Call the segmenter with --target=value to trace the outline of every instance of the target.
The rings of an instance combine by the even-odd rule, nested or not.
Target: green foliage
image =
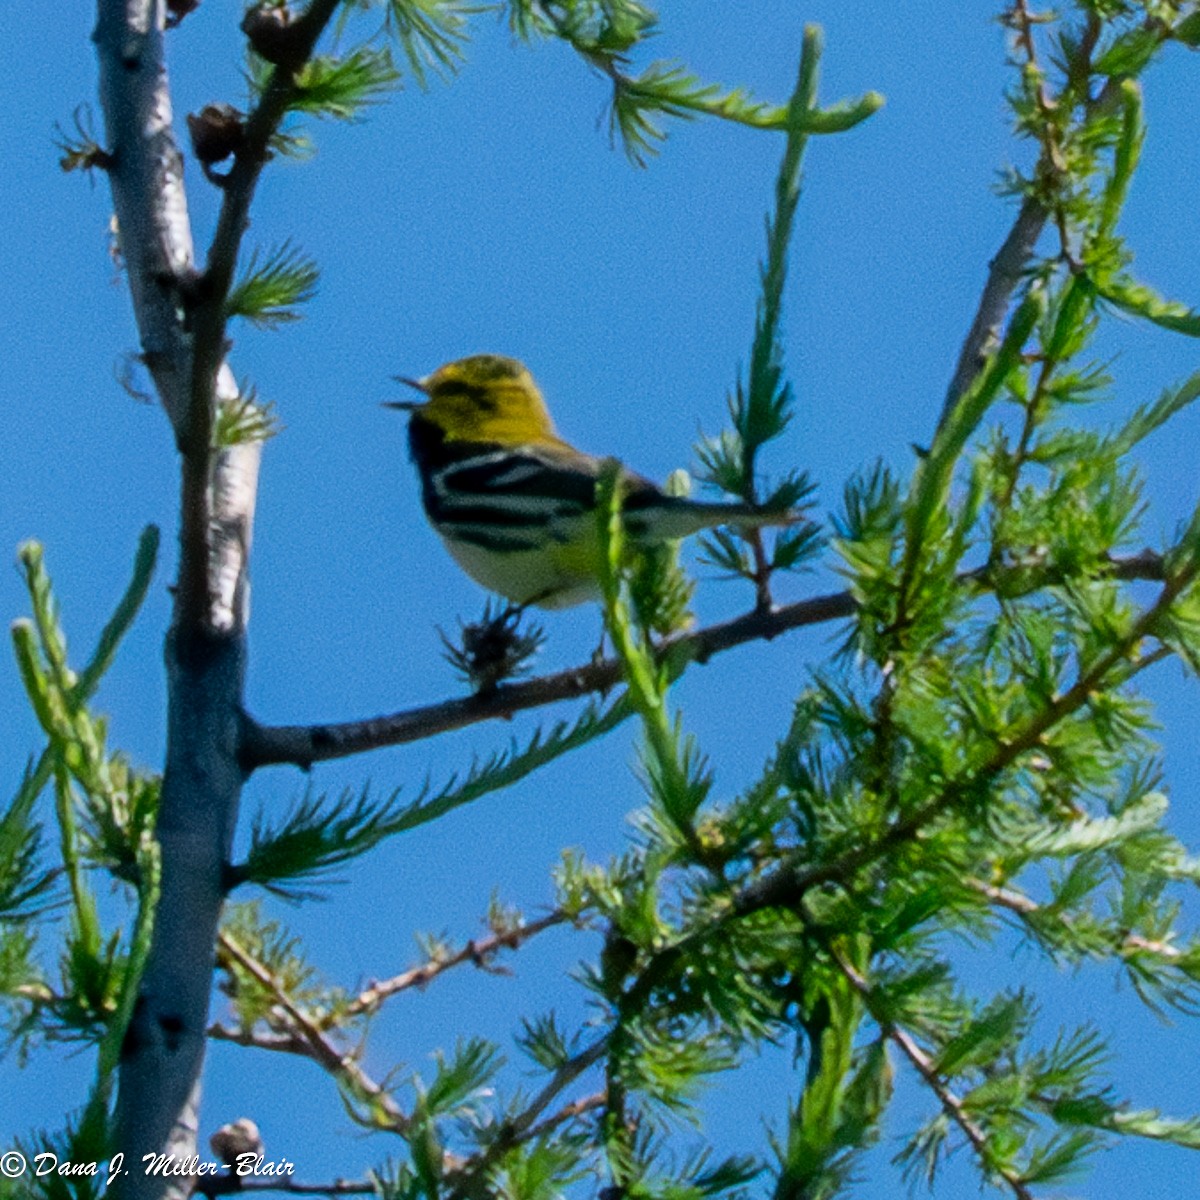
[[[414,1115],[417,1121],[432,1121],[449,1117],[460,1118],[472,1111],[478,1102],[480,1093],[493,1079],[504,1062],[495,1047],[481,1039],[470,1039],[457,1045],[449,1059],[439,1052],[434,1055],[436,1073],[427,1085],[419,1076],[414,1077],[414,1086],[419,1098]]]
[[[1016,946],[1050,966],[1126,980],[1152,1013],[1190,1018],[1200,1013],[1200,940],[1187,899],[1200,879],[1200,858],[1173,833],[1141,674],[1169,657],[1200,674],[1200,504],[1161,551],[1145,548],[1146,504],[1131,453],[1200,397],[1200,372],[1099,426],[1094,407],[1113,403],[1111,379],[1092,349],[1111,307],[1189,337],[1200,333],[1197,311],[1138,280],[1119,223],[1146,136],[1140,80],[1169,42],[1200,46],[1195,4],[1081,1],[1057,14],[1010,4],[1013,128],[1035,146],[1034,167],[1009,174],[1005,189],[1044,216],[1053,244],[1023,267],[1001,326],[908,472],[874,465],[850,479],[828,529],[804,518],[771,538],[719,529],[704,544],[710,563],[755,585],[755,620],[773,615],[772,574],[806,566],[828,543],[854,608],[828,661],[799,678],[793,715],[763,768],[732,793],[684,725],[669,688],[685,664],[656,642],[685,628],[692,589],[671,546],[641,557],[627,553],[616,472],[598,483],[604,617],[622,670],[623,692],[401,801],[401,791],[306,792],[281,816],[254,818],[245,859],[228,877],[294,901],[371,847],[518,781],[636,715],[645,799],[625,851],[607,864],[564,853],[551,914],[532,922],[493,902],[481,941],[425,936],[421,964],[355,992],[325,980],[296,939],[257,902],[230,907],[217,950],[228,1010],[212,1036],[307,1057],[328,1075],[356,1124],[400,1139],[403,1157],[371,1173],[377,1194],[409,1200],[550,1200],[572,1187],[640,1200],[771,1193],[780,1200],[844,1196],[886,1124],[901,1071],[924,1097],[920,1125],[894,1151],[902,1175],[933,1183],[950,1153],[966,1151],[982,1180],[1020,1198],[1070,1179],[1117,1137],[1142,1137],[1200,1149],[1200,1122],[1116,1101],[1103,1031],[1050,1027],[1032,987],[1015,988],[996,965]],[[160,873],[153,833],[159,781],[106,747],[106,722],[88,706],[149,585],[157,538],[145,535],[131,584],[83,671],[75,673],[39,548],[21,551],[33,616],[12,629],[20,675],[47,742],[0,818],[0,992],[9,1036],[27,1052],[37,1038],[98,1044],[97,1080],[82,1118],[59,1143],[80,1159],[103,1157],[111,1083],[148,944]],[[417,82],[458,69],[474,14],[499,8],[517,37],[561,40],[612,86],[612,125],[637,163],[656,152],[670,120],[706,115],[784,134],[747,367],[729,396],[730,427],[699,446],[705,481],[743,502],[778,511],[810,506],[814,484],[798,470],[767,477],[761,465],[792,421],[797,396],[784,366],[783,300],[808,137],[849,129],[879,108],[876,94],[822,108],[817,99],[820,35],[807,29],[795,93],[780,107],[705,82],[676,62],[630,65],[659,22],[639,0],[386,0],[384,25]],[[584,1017],[525,1017],[515,1040],[538,1078],[509,1090],[500,1048],[467,1036],[420,1074],[370,1077],[363,1044],[386,1000],[466,963],[495,972],[495,957],[554,925],[588,931],[596,945],[576,974],[590,1001]],[[278,147],[288,112],[354,119],[399,79],[389,51],[371,41],[287,67],[254,66],[255,122],[279,116],[263,145]],[[793,1093],[768,1115],[771,1161],[741,1153],[717,1162],[694,1131],[706,1086],[768,1044],[793,1048]],[[287,244],[249,265],[224,310],[268,327],[292,320],[317,283],[315,266]],[[481,694],[523,670],[541,638],[490,612],[453,647],[453,660]],[[217,411],[216,447],[268,437],[274,419],[250,391]],[[99,871],[134,904],[129,930],[105,926],[94,882]],[[49,792],[60,845],[53,866],[34,809]],[[994,969],[967,986],[961,948],[991,956]],[[61,894],[53,963],[38,947]],[[345,4],[342,34],[378,3]],[[93,1195],[86,1181],[45,1194]]]
[[[1178,22],[1171,31],[1172,36],[1191,48],[1200,47],[1200,13],[1193,12],[1180,18]]]
[[[1181,303],[1165,299],[1147,285],[1125,279],[1109,281],[1099,286],[1100,293],[1104,298],[1131,315],[1140,317],[1168,330],[1192,337],[1200,337],[1200,313]]]
[[[50,744],[40,767],[27,777],[9,815],[19,824],[32,806],[38,792],[53,780],[58,798],[64,866],[78,903],[83,895],[81,868],[88,861],[107,865],[124,878],[135,879],[142,840],[151,827],[157,801],[157,779],[132,768],[125,756],[106,751],[106,720],[91,714],[86,706],[146,594],[157,550],[157,531],[151,528],[143,534],[131,584],[102,632],[91,660],[78,674],[69,667],[67,649],[49,579],[43,568],[41,549],[31,542],[22,547],[21,557],[34,614],[33,621],[16,621],[11,632],[18,665],[31,702]]]
[[[343,991],[326,983],[304,958],[299,940],[278,921],[264,917],[258,902],[230,906],[222,926],[222,935],[227,944],[218,952],[226,977],[223,990],[231,1002],[237,1021],[242,1028],[249,1029],[262,1022],[272,1029],[288,1028],[279,1004],[283,996],[292,1007],[307,1010],[314,1025],[321,1027],[337,1023],[348,999]],[[230,940],[241,952],[242,957],[235,957],[229,947]],[[252,961],[259,969],[247,969],[246,960]]]
[[[88,1172],[28,1171],[12,1180],[0,1175],[0,1200],[99,1200],[105,1180],[105,1161],[108,1156],[107,1141],[85,1122],[72,1118],[61,1131],[38,1131],[23,1139],[18,1139],[13,1148],[22,1155],[28,1164],[34,1164],[38,1154],[49,1154],[55,1156],[48,1162],[60,1164],[78,1164],[93,1169]]]
[[[645,632],[635,631],[627,595],[630,584],[624,565],[627,560],[621,514],[618,468],[614,465],[597,482],[597,511],[602,551],[601,585],[604,596],[606,625],[622,663],[629,688],[628,701],[641,717],[647,745],[641,760],[649,792],[654,802],[648,818],[685,844],[697,842],[695,817],[706,796],[711,783],[706,766],[697,753],[693,740],[683,736],[677,722],[668,715],[666,692],[666,669],[656,663]]]
[[[766,221],[767,257],[760,269],[761,295],[757,306],[748,380],[738,381],[728,404],[733,428],[703,442],[697,449],[705,480],[750,504],[762,503],[767,509],[798,510],[811,498],[815,486],[803,472],[790,472],[760,500],[759,449],[783,435],[791,419],[794,402],[793,390],[784,373],[781,320],[787,256],[800,196],[801,164],[816,104],[821,37],[815,27],[807,28],[796,90],[782,118],[787,141],[775,188],[775,210]],[[744,537],[727,530],[717,530],[702,541],[707,561],[728,575],[748,579],[757,585],[759,607],[769,604],[768,582],[773,570],[798,570],[819,551],[823,543],[816,525],[802,520],[779,535],[770,551],[764,548],[762,533],[754,531]]]
[[[589,61],[596,62],[613,78],[612,128],[619,133],[630,159],[643,166],[665,138],[664,118],[690,119],[702,115],[723,119],[754,128],[787,130],[794,127],[788,108],[757,101],[741,88],[727,89],[700,80],[686,66],[673,62],[654,62],[637,76],[627,77],[616,68],[619,57],[606,55],[604,47],[582,45],[575,39],[568,39]],[[868,118],[881,108],[884,100],[876,93],[868,93],[858,99],[842,102],[828,110],[806,109],[803,131],[821,133],[845,132]]]
[[[48,781],[51,759],[45,755],[36,767],[29,767],[13,800],[0,817],[0,919],[15,926],[27,923],[43,913],[49,901],[48,893],[54,881],[54,872],[40,866],[42,850],[40,828],[32,819],[33,804]],[[7,995],[8,988],[0,990]]]
[[[783,111],[776,107],[756,101],[740,89],[727,90],[716,84],[705,83],[682,64],[668,61],[654,62],[637,76],[629,77],[616,73],[615,57],[611,60],[614,79],[612,110],[612,127],[620,136],[629,156],[640,165],[644,165],[648,156],[656,153],[658,144],[665,140],[664,118],[690,119],[703,113],[765,128],[779,128],[783,122]],[[584,43],[584,53],[594,56],[603,54],[602,50]],[[579,48],[579,40],[572,38],[573,43]]]
[[[213,428],[213,447],[219,450],[242,444],[263,442],[276,435],[280,429],[273,405],[260,402],[252,388],[243,388],[235,398],[218,401]]]
[[[260,328],[270,328],[299,319],[296,306],[307,302],[315,293],[319,271],[314,261],[304,255],[288,241],[268,253],[260,263],[258,251],[254,253],[244,273],[231,289],[225,303],[226,315],[230,317],[244,317]]]
[[[540,1138],[511,1150],[489,1180],[491,1193],[501,1200],[557,1200],[565,1188],[584,1179],[589,1172],[580,1163],[580,1138],[569,1141]]]
[[[230,884],[257,883],[279,894],[297,899],[312,893],[290,887],[289,881],[317,880],[336,867],[358,857],[386,839],[433,821],[494,791],[513,785],[536,769],[610,731],[630,715],[627,706],[619,700],[605,708],[590,703],[576,720],[559,722],[548,731],[538,730],[524,746],[515,743],[484,760],[475,760],[462,776],[455,775],[437,792],[426,786],[415,799],[401,805],[399,789],[384,798],[373,799],[366,788],[361,793],[345,792],[336,801],[310,792],[296,802],[281,824],[270,824],[263,813],[254,818],[246,860],[230,869]]]
[[[1104,370],[1081,360],[1095,332],[1104,262],[1129,265],[1114,232],[1142,136],[1137,92],[1123,85],[1123,120],[1088,133],[1087,187],[1055,196],[1088,252],[1089,279],[1053,260],[1036,269],[984,368],[947,414],[907,485],[879,467],[850,483],[833,542],[859,608],[840,668],[817,679],[761,780],[722,804],[701,757],[666,710],[665,677],[632,629],[621,587],[619,507],[612,492],[605,523],[607,618],[645,734],[643,763],[651,805],[637,820],[637,847],[605,870],[572,861],[564,870],[560,902],[592,907],[610,926],[601,958],[586,979],[610,1009],[607,1151],[611,1173],[625,1185],[645,1177],[651,1150],[622,1130],[687,1101],[704,1076],[739,1057],[743,1045],[793,1029],[808,1064],[802,1091],[777,1142],[777,1195],[834,1196],[848,1183],[856,1154],[872,1143],[889,1100],[894,1059],[906,1060],[932,1095],[933,1113],[897,1156],[905,1170],[932,1179],[947,1152],[966,1144],[987,1180],[1016,1191],[1069,1178],[1117,1127],[1096,1031],[1067,1032],[1038,1050],[1033,998],[1021,992],[974,998],[958,987],[945,935],[991,942],[1001,913],[1052,960],[1110,962],[1152,1007],[1194,1010],[1198,938],[1176,925],[1182,909],[1166,895],[1195,871],[1191,856],[1163,829],[1168,810],[1154,783],[1147,708],[1130,686],[1139,673],[1195,636],[1193,524],[1165,559],[1158,598],[1137,606],[1111,564],[1136,539],[1144,503],[1125,454],[1194,400],[1194,380],[1141,407],[1108,436],[1078,425],[1074,413],[1108,396]],[[702,448],[709,480],[742,497],[753,496],[753,453],[785,426],[792,402],[774,346],[783,259],[794,201],[797,158],[781,173],[749,380],[731,403],[734,429]],[[718,536],[714,555],[728,569],[753,577],[752,548]],[[1142,61],[1148,41],[1114,43],[1105,70]],[[986,421],[1008,402],[1019,413],[1019,437]],[[695,1048],[694,1061],[661,1052],[667,1031]],[[1186,1146],[1192,1122],[1166,1123]]]
[[[668,543],[649,548],[636,556],[630,574],[630,599],[637,623],[644,631],[665,637],[685,630],[692,624],[693,616],[690,607],[696,586],[679,565],[677,544]]]
[[[464,61],[472,17],[495,10],[503,11],[514,34],[523,41],[550,37],[562,41],[611,84],[610,130],[621,139],[629,159],[643,166],[666,138],[666,120],[712,117],[759,129],[780,130],[789,128],[789,108],[756,100],[741,88],[727,88],[703,80],[680,61],[653,61],[636,73],[629,73],[630,56],[659,31],[656,11],[637,0],[504,0],[476,3],[469,0],[352,0],[343,11],[340,28],[344,33],[353,12],[384,8],[383,32],[396,43],[415,81],[424,88],[431,72],[445,77],[457,71]],[[313,58],[301,68],[288,109],[341,119],[354,119],[401,78],[387,48],[365,44],[340,57]],[[804,117],[808,132],[827,134],[843,132],[864,121],[882,106],[882,97],[872,92],[822,109],[812,107]],[[261,56],[251,55],[251,92],[261,98],[275,75]],[[285,153],[295,144],[290,140],[276,143]]]
[[[636,0],[530,0],[508,0],[507,6],[510,28],[522,38],[555,34],[619,53],[631,49],[637,42],[658,32],[658,16],[651,7]]]
[[[1117,457],[1127,453],[1197,399],[1200,395],[1200,370],[1177,387],[1165,389],[1158,400],[1138,407],[1119,430],[1108,440],[1105,449],[1108,454]]]
[[[329,56],[314,58],[307,63],[297,78],[295,94],[291,104],[293,110],[326,118],[349,121],[359,118],[366,107],[379,102],[394,88],[400,77],[387,48],[378,49],[363,47],[340,58]]]
[[[644,41],[659,32],[657,13],[637,0],[507,0],[509,24],[518,38],[557,37],[573,48],[589,66],[608,78],[612,86],[610,129],[620,137],[630,160],[641,166],[658,151],[666,136],[665,120],[711,116],[753,128],[783,130],[795,127],[789,108],[758,101],[741,88],[728,89],[702,80],[684,64],[672,61],[653,61],[635,76],[626,72],[630,54]],[[840,133],[864,121],[882,106],[882,97],[871,91],[862,97],[821,109],[809,105],[802,117],[807,132]]]
[[[365,790],[360,794],[344,793],[336,802],[310,792],[294,803],[282,822],[272,828],[261,813],[254,820],[246,859],[231,871],[231,884],[256,883],[284,896],[300,900],[306,893],[288,886],[286,882],[317,878],[365,852],[393,831],[396,823],[396,794],[374,801]]]
[[[643,732],[640,760],[648,798],[628,853],[604,867],[568,855],[559,874],[558,908],[606,928],[601,955],[582,972],[602,1016],[575,1030],[550,1017],[527,1023],[519,1043],[554,1082],[604,1059],[603,1107],[593,1137],[547,1152],[544,1180],[602,1148],[609,1177],[628,1194],[691,1195],[746,1185],[766,1164],[739,1160],[704,1176],[667,1159],[666,1145],[707,1081],[763,1039],[794,1038],[806,1071],[775,1144],[775,1194],[829,1197],[844,1191],[860,1153],[878,1137],[900,1064],[913,1069],[931,1097],[932,1114],[897,1155],[903,1169],[932,1179],[949,1151],[968,1145],[984,1178],[1015,1191],[1068,1178],[1117,1131],[1190,1141],[1193,1123],[1127,1113],[1111,1100],[1097,1031],[1065,1031],[1043,1046],[1033,998],[1023,991],[973,997],[957,983],[948,935],[986,945],[1001,936],[1001,918],[1051,961],[1105,963],[1126,974],[1149,1004],[1190,1013],[1196,1002],[1200,943],[1180,928],[1171,890],[1200,871],[1164,826],[1168,813],[1154,779],[1148,710],[1131,687],[1141,670],[1195,640],[1192,527],[1164,561],[1158,597],[1137,605],[1111,564],[1137,537],[1144,502],[1126,453],[1190,404],[1198,390],[1193,379],[1136,410],[1107,435],[1079,425],[1074,414],[1108,396],[1104,369],[1082,358],[1096,332],[1103,271],[1129,266],[1114,233],[1141,139],[1139,97],[1123,86],[1124,116],[1082,134],[1075,150],[1087,187],[1056,181],[1055,201],[1078,228],[1089,275],[1051,260],[1034,271],[995,349],[944,421],[908,482],[877,466],[851,482],[833,528],[842,569],[858,607],[842,657],[805,692],[775,756],[742,794],[720,798],[705,759],[673,713],[624,548],[617,480],[602,481],[605,616]],[[802,71],[772,218],[748,381],[734,391],[731,429],[700,449],[708,480],[743,499],[758,500],[757,452],[785,429],[794,402],[778,348],[781,299],[816,59]],[[709,554],[725,568],[753,579],[762,568],[753,544],[718,532]],[[771,568],[802,560],[819,544],[815,528],[802,528],[765,560]],[[499,1118],[479,1132],[486,1162],[510,1154],[514,1126]],[[1142,62],[1150,42],[1142,37],[1106,48],[1105,71]],[[414,1190],[435,1186],[435,1158],[422,1150],[407,1175]],[[807,500],[807,480],[787,477],[769,502]],[[546,34],[543,6],[526,7],[520,32]],[[1004,407],[1018,413],[1019,436],[1011,432]],[[520,1189],[503,1167],[490,1177]]]
[[[581,1040],[578,1036],[569,1038],[558,1023],[554,1014],[550,1013],[543,1017],[523,1020],[523,1032],[515,1039],[518,1046],[535,1063],[547,1072],[557,1071],[567,1065],[580,1050]]]
[[[452,72],[460,63],[467,34],[466,27],[470,16],[487,10],[488,5],[465,3],[461,0],[387,0],[387,18],[389,31],[400,44],[410,68],[418,82],[424,85],[427,71]]]
[[[879,1134],[879,1122],[891,1096],[893,1075],[885,1042],[877,1040],[857,1051],[853,1043],[862,1017],[861,1002],[845,979],[831,981],[830,989],[804,1015],[803,1023],[810,1046],[803,1094],[790,1113],[785,1140],[775,1139],[773,1147],[779,1160],[778,1195],[792,1197],[824,1197],[836,1195],[850,1179],[858,1155],[873,1144]]]
[[[150,526],[140,539],[131,582],[100,634],[94,654],[78,674],[70,667],[66,640],[40,546],[27,542],[18,553],[33,611],[33,620],[14,622],[12,636],[21,678],[49,743],[0,822],[0,997],[10,1038],[25,1053],[35,1040],[94,1042],[97,1048],[96,1079],[79,1123],[63,1136],[76,1161],[98,1161],[106,1156],[107,1117],[120,1050],[148,950],[159,881],[157,847],[151,835],[158,802],[158,780],[105,748],[106,722],[87,707],[147,593],[157,554],[158,531]],[[54,987],[47,982],[49,971],[37,959],[30,925],[47,914],[36,903],[61,870],[70,895]],[[97,869],[134,886],[137,897],[129,930],[104,932],[91,880]],[[30,816],[39,795],[53,784],[61,868],[39,871],[39,844]],[[94,1180],[64,1181],[48,1177],[42,1192],[46,1197],[95,1195]]]
[[[112,165],[112,157],[103,150],[96,137],[92,111],[88,105],[79,105],[74,112],[72,117],[73,131],[67,132],[56,122],[54,144],[61,154],[59,165],[64,172],[82,170],[89,173],[93,170],[106,168]]]

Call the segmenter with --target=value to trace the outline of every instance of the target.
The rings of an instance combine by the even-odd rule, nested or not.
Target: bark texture
[[[181,451],[181,535],[175,615],[165,648],[168,707],[167,747],[157,828],[163,878],[151,945],[120,1061],[114,1149],[125,1152],[126,1174],[115,1183],[122,1200],[156,1200],[190,1195],[193,1180],[177,1172],[198,1152],[199,1101],[216,938],[225,893],[231,844],[244,777],[241,748],[248,560],[261,446],[249,443],[214,452],[211,443],[216,401],[237,396],[236,380],[224,363],[224,319],[196,320],[202,305],[183,183],[182,154],[175,139],[164,50],[164,0],[99,0],[95,35],[114,211],[145,363],[155,382]],[[166,1173],[144,1169],[160,1155],[172,1165]]]

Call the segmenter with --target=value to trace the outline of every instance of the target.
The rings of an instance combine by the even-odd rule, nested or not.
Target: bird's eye
[[[467,400],[482,411],[493,411],[496,407],[495,399],[486,388],[459,380],[450,380],[440,385],[437,389],[438,395],[445,398],[462,398]]]

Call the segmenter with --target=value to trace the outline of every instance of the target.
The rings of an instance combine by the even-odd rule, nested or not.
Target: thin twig
[[[244,1178],[237,1182],[237,1186],[231,1190],[243,1192],[279,1192],[296,1195],[339,1196],[362,1195],[375,1196],[379,1195],[379,1188],[375,1183],[368,1181],[350,1181],[338,1179],[328,1184],[305,1184],[281,1178],[256,1180],[251,1178]]]
[[[602,1037],[585,1050],[574,1056],[556,1070],[549,1081],[524,1110],[507,1124],[511,1136],[510,1144],[528,1135],[538,1119],[564,1088],[568,1086],[605,1055],[609,1044],[609,1037]]]
[[[966,885],[996,906],[1007,910],[1028,921],[1045,914],[1045,906],[1026,894],[1010,887],[1001,887],[976,879],[968,879]],[[1178,962],[1184,955],[1179,948],[1157,939],[1150,939],[1134,934],[1125,934],[1113,939],[1113,951],[1122,958],[1143,954],[1151,954],[1172,963]],[[1072,922],[1069,913],[1054,912],[1053,918],[1069,928]]]
[[[556,910],[541,919],[497,932],[485,938],[469,940],[460,950],[442,957],[434,957],[387,980],[373,983],[337,1013],[338,1020],[376,1012],[388,998],[409,989],[423,987],[445,971],[466,963],[486,968],[489,959],[502,949],[514,949],[547,929],[560,925],[570,919],[562,911]]]
[[[525,1140],[535,1140],[563,1124],[576,1119],[586,1113],[603,1107],[606,1101],[606,1092],[600,1091],[578,1099],[567,1104],[538,1123],[528,1127],[523,1135]]]
[[[195,1191],[211,1200],[215,1197],[250,1192],[277,1192],[295,1195],[340,1196],[367,1195],[379,1195],[379,1186],[369,1181],[350,1181],[339,1179],[327,1184],[306,1184],[293,1181],[287,1176],[270,1177],[240,1176],[232,1171],[216,1176],[202,1176],[197,1183]]]
[[[831,942],[826,949],[848,982],[862,998],[866,1007],[884,1035],[898,1047],[937,1098],[943,1110],[964,1134],[986,1170],[1001,1177],[1019,1200],[1034,1200],[1033,1194],[1015,1170],[997,1161],[992,1151],[986,1131],[971,1117],[960,1097],[944,1082],[934,1062],[909,1033],[881,1012],[871,985]]]
[[[1030,9],[1026,0],[1014,0],[1013,6],[1006,16],[1006,21],[1015,34],[1017,44],[1024,53],[1027,66],[1036,76],[1035,101],[1041,119],[1038,132],[1042,148],[1037,171],[1052,193],[1056,190],[1054,185],[1067,174],[1067,166],[1054,124],[1057,107],[1064,101],[1072,82],[1068,78],[1061,95],[1052,98],[1046,85],[1045,76],[1040,63],[1033,27],[1040,22]],[[1059,237],[1061,255],[1067,261],[1070,257],[1069,235],[1063,205],[1054,204],[1053,213]]]
[[[772,567],[767,555],[761,530],[756,528],[750,531],[749,538],[754,565],[753,573],[756,601],[755,612],[770,612],[774,607],[770,584],[771,584]]]
[[[578,1115],[577,1105],[584,1104],[588,1109],[604,1104],[604,1093],[568,1105],[540,1123],[539,1118],[561,1092],[604,1056],[610,1046],[611,1032],[599,1038],[590,1046],[560,1066],[543,1088],[521,1112],[506,1122],[484,1150],[448,1175],[447,1182],[452,1189],[447,1200],[462,1200],[475,1194],[472,1184],[486,1176],[487,1171],[513,1147],[535,1136],[535,1131],[541,1131]]]
[[[284,1033],[267,1032],[257,1029],[228,1025],[218,1022],[211,1022],[206,1032],[209,1038],[216,1041],[223,1041],[249,1048],[292,1054],[304,1057],[311,1057],[310,1047],[304,1039],[294,1032]]]
[[[504,949],[514,949],[546,930],[567,922],[571,918],[557,909],[541,919],[481,938],[469,940],[463,948],[442,958],[434,957],[387,980],[374,982],[351,1001],[324,1019],[304,1016],[311,1028],[307,1034],[295,1029],[282,1033],[212,1022],[207,1030],[209,1038],[254,1048],[314,1058],[311,1036],[324,1034],[333,1024],[376,1013],[386,1000],[403,991],[423,987],[444,972],[466,963],[486,968],[489,959]],[[337,1049],[321,1049],[321,1066],[331,1066]],[[230,949],[230,954],[250,970],[253,960],[241,949],[244,958],[237,957],[238,949]],[[223,934],[221,946],[236,947],[236,943]],[[255,971],[255,977],[265,984],[266,976]]]
[[[251,954],[226,932],[218,933],[218,947],[273,995],[291,1027],[307,1048],[309,1057],[336,1079],[343,1081],[353,1095],[366,1097],[369,1103],[385,1112],[391,1128],[402,1134],[409,1129],[409,1119],[399,1108],[389,1093],[379,1084],[369,1077],[351,1055],[342,1053],[326,1035],[321,1026],[292,999],[286,989],[270,969]]]
[[[1023,403],[1024,412],[1021,430],[1016,447],[1008,464],[1008,476],[996,505],[997,511],[1007,513],[1011,507],[1022,470],[1026,463],[1032,441],[1042,416],[1042,402],[1053,373],[1059,364],[1057,359],[1042,358],[1033,392]]]

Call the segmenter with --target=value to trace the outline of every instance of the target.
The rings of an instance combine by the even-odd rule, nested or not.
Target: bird
[[[419,475],[424,513],[460,567],[476,582],[518,607],[560,609],[599,598],[600,539],[596,515],[596,483],[612,460],[579,451],[558,435],[543,396],[527,367],[517,359],[495,354],[477,354],[448,362],[422,378],[394,377],[424,394],[424,401],[388,401],[383,406],[409,412],[409,450]],[[668,494],[648,479],[621,466],[619,478],[625,535],[635,547],[677,540],[717,526],[788,525],[799,519],[795,512],[733,503],[706,503]]]

